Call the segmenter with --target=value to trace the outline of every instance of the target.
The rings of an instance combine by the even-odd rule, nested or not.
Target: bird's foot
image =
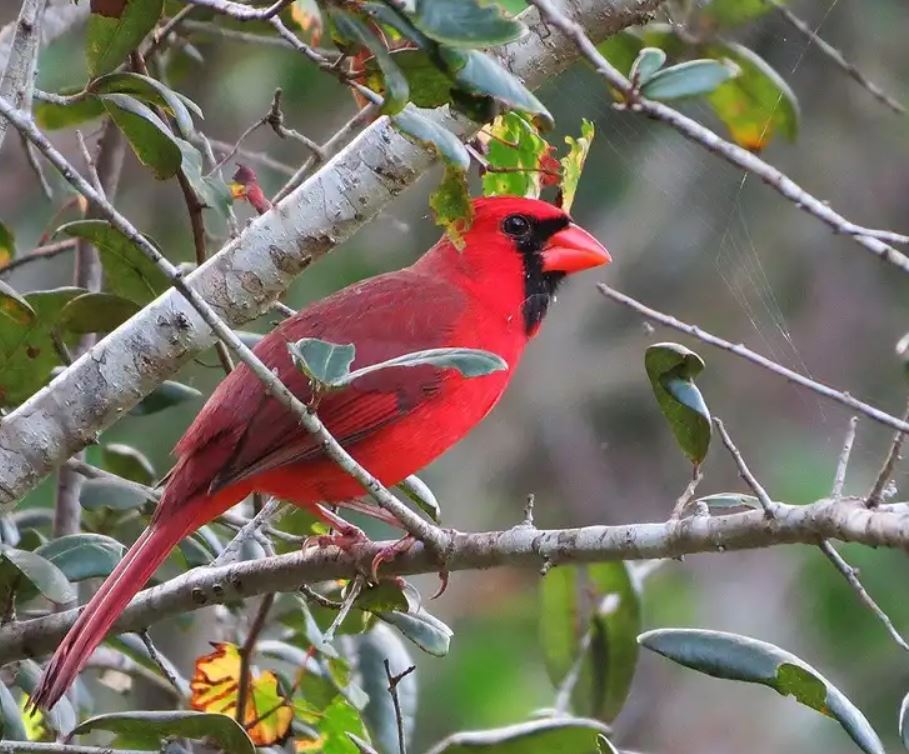
[[[312,546],[321,547],[335,546],[345,552],[349,552],[354,546],[372,542],[362,529],[350,523],[321,505],[317,505],[313,512],[325,522],[331,526],[333,531],[329,534],[313,535],[306,538],[303,543],[302,549]]]
[[[416,540],[412,535],[407,534],[392,544],[381,548],[374,557],[371,564],[370,575],[373,583],[379,583],[378,569],[384,563],[393,561],[398,554],[402,554],[406,552],[412,547]]]

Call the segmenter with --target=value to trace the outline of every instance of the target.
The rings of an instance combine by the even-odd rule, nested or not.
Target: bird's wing
[[[366,281],[319,302],[279,326],[270,338],[259,345],[256,351],[300,400],[307,401],[312,397],[307,378],[293,366],[285,343],[312,336],[339,344],[353,343],[356,347],[354,369],[415,351],[449,345],[459,316],[465,305],[463,294],[449,284],[406,270]],[[314,460],[325,454],[320,442],[300,426],[292,414],[265,393],[258,379],[249,372],[242,376],[243,388],[254,391],[238,404],[229,426],[221,427],[237,439],[232,453],[210,483],[209,494],[241,480],[284,465]],[[350,387],[325,394],[318,405],[318,416],[336,439],[347,449],[406,414],[439,391],[446,372],[429,366],[383,369],[358,380]],[[225,394],[238,398],[240,391],[229,391]]]

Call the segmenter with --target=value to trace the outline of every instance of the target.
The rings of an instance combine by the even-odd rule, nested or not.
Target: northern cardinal
[[[497,353],[507,362],[508,369],[469,379],[455,371],[426,366],[389,368],[367,375],[340,391],[326,393],[318,405],[318,415],[335,438],[385,485],[394,485],[425,466],[466,435],[488,414],[502,395],[529,340],[536,334],[560,283],[566,275],[610,262],[606,249],[557,207],[538,200],[498,196],[474,200],[475,219],[460,250],[444,237],[412,266],[359,282],[305,308],[276,327],[253,350],[304,403],[312,396],[308,379],[293,366],[286,344],[307,336],[356,346],[355,368],[419,350],[443,347],[472,347]],[[31,702],[49,709],[65,691],[126,606],[179,541],[256,490],[288,500],[328,520],[343,533],[354,529],[319,505],[325,503],[369,511],[358,483],[324,455],[321,445],[282,406],[267,395],[262,383],[245,365],[240,365],[219,385],[175,448],[177,460],[150,524],[91,599],[46,666]],[[389,515],[372,506],[371,513],[386,520]]]

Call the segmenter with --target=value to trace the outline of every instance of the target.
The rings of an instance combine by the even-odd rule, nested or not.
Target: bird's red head
[[[487,197],[473,200],[474,221],[465,235],[466,246],[457,252],[448,244],[442,244],[447,262],[456,266],[472,280],[479,295],[494,297],[500,304],[521,306],[527,333],[532,334],[537,330],[559,284],[566,275],[609,263],[612,259],[606,249],[590,234],[575,224],[564,211],[544,201],[517,197]]]

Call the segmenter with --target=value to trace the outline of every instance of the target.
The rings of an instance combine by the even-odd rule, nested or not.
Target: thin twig
[[[681,518],[694,497],[697,488],[703,478],[703,473],[698,466],[694,475],[687,485],[682,495],[678,498],[671,514],[671,519],[677,519]]]
[[[257,163],[274,171],[286,176],[292,176],[295,172],[294,168],[272,157],[266,153],[261,151],[248,150],[243,148],[236,149],[236,154],[246,161]],[[211,146],[219,153],[223,155],[233,150],[234,145],[220,140],[208,138],[208,140]]]
[[[182,686],[178,679],[172,664],[165,656],[159,653],[150,636],[148,630],[144,630],[137,633],[147,650],[150,658],[159,669],[181,699],[185,698],[186,689],[184,683]]]
[[[6,274],[17,268],[35,261],[50,259],[58,255],[75,249],[77,245],[77,239],[70,238],[37,247],[30,252],[24,255],[13,259],[5,266],[0,269],[0,275]]]
[[[160,492],[152,488],[124,478],[86,463],[78,459],[68,459],[64,465],[87,478],[101,480],[130,491],[142,497],[151,502],[157,502],[160,498]]]
[[[255,646],[259,636],[265,625],[268,615],[275,601],[275,593],[268,593],[262,599],[243,645],[239,648],[240,662],[240,672],[237,696],[237,705],[235,718],[240,725],[245,725],[246,704],[249,693],[250,667],[251,659],[255,651]]]
[[[360,110],[339,129],[321,147],[325,159],[329,159],[349,142],[358,130],[378,114],[379,110],[377,106],[370,104]],[[313,153],[275,195],[272,199],[273,203],[277,203],[288,195],[302,183],[319,163],[318,157]]]
[[[858,420],[857,415],[850,418],[847,431],[837,465],[830,497],[837,499],[842,497],[849,462],[856,435]]]
[[[796,15],[779,0],[763,0],[778,11],[786,21],[804,36],[823,54],[831,60],[843,71],[880,102],[898,114],[906,114],[906,108],[871,81],[852,63],[845,58],[841,51],[836,48],[816,33],[812,27]]]
[[[717,417],[713,417],[713,423],[718,431],[725,446],[733,458],[738,468],[741,477],[755,494],[759,501],[767,518],[771,519],[775,517],[775,511],[777,504],[773,502],[766,491],[760,484],[748,467],[742,455],[726,430],[722,421]]]
[[[335,633],[346,618],[352,608],[355,601],[363,589],[366,582],[363,576],[359,574],[350,582],[348,591],[340,605],[338,612],[332,622],[323,634],[322,639],[323,646],[329,644],[333,641]]]
[[[198,6],[211,8],[218,12],[240,21],[270,20],[276,16],[293,1],[291,0],[278,0],[266,8],[256,8],[227,0],[185,0],[190,4]]]
[[[894,436],[885,460],[873,485],[867,496],[867,507],[874,507],[880,504],[883,500],[885,489],[893,474],[894,469],[900,458],[900,453],[905,437],[905,432],[898,431]],[[909,421],[909,404],[908,402],[902,418],[904,423]]]
[[[321,594],[305,584],[301,584],[299,590],[306,600],[314,602],[318,605],[327,609],[339,610],[343,607],[343,603],[339,601],[333,600]]]
[[[296,130],[284,125],[284,115],[280,105],[283,92],[281,88],[276,88],[270,108],[264,119],[280,138],[291,138],[301,143],[320,161],[324,161],[325,157],[323,149],[315,142]]]
[[[213,562],[211,566],[220,566],[228,564],[237,560],[244,544],[255,537],[256,533],[267,524],[281,515],[286,509],[278,498],[272,497],[253,518],[243,526]]]
[[[855,398],[846,392],[837,390],[800,374],[766,358],[741,344],[734,344],[707,332],[697,326],[689,324],[651,308],[633,298],[601,283],[596,286],[604,296],[637,312],[648,319],[691,336],[709,344],[732,353],[792,382],[859,412],[879,423],[904,433],[909,432],[909,423]]]
[[[291,307],[277,300],[272,306],[272,310],[276,312],[285,318],[295,316],[298,312]]]
[[[395,714],[399,745],[399,754],[406,754],[406,741],[404,729],[404,722],[397,687],[401,680],[406,677],[416,669],[413,664],[400,673],[393,675],[390,669],[390,664],[388,658],[385,658],[383,662],[388,684],[387,689],[392,699]]]
[[[909,646],[897,630],[889,617],[870,595],[859,580],[857,570],[853,567],[842,557],[828,540],[824,540],[819,544],[820,549],[846,579],[849,584],[860,599],[884,625],[895,642],[903,649],[909,651]]]
[[[555,7],[550,0],[529,0],[538,9],[545,20],[572,40],[580,52],[611,87],[621,93],[625,99],[624,108],[663,122],[672,127],[685,137],[698,144],[736,166],[756,175],[799,208],[818,218],[837,233],[852,236],[858,244],[879,258],[909,273],[909,258],[881,240],[881,234],[853,223],[835,211],[826,203],[808,192],[786,175],[753,153],[722,138],[696,121],[663,103],[644,98],[628,79],[606,60],[586,34],[583,28]],[[909,236],[892,233],[891,242],[909,243]]]
[[[53,199],[53,191],[44,174],[42,166],[32,145],[20,134],[20,139],[27,162],[29,166],[32,170],[41,188],[42,192],[49,201]]]

